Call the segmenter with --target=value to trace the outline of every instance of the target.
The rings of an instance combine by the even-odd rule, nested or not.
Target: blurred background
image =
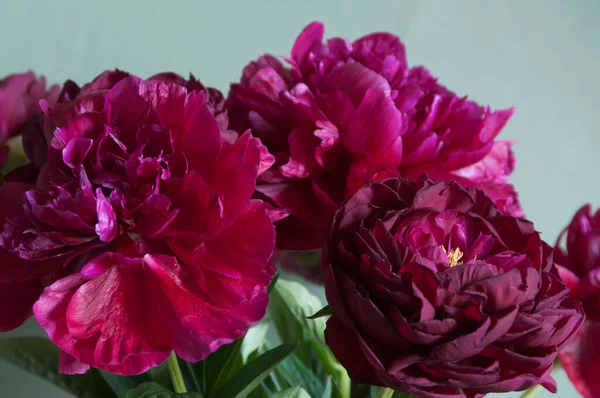
[[[217,1],[195,0],[104,0],[100,2],[86,2],[78,0],[4,0],[0,6],[0,76],[29,69],[46,76],[50,83],[60,83],[69,78],[83,85],[104,70],[117,67],[143,77],[164,71],[173,71],[186,76],[190,71],[204,83],[226,92],[230,83],[239,79],[243,66],[265,52],[283,56],[288,55],[295,37],[308,22],[317,19],[325,23],[328,37],[337,36],[352,39],[373,31],[388,31],[398,35],[406,44],[409,63],[426,65],[449,89],[495,108],[516,107],[517,112],[501,135],[502,139],[516,139],[517,168],[512,177],[527,217],[534,221],[546,240],[553,243],[576,209],[586,201],[600,206],[600,128],[600,2],[596,0],[539,0],[490,2],[477,0],[436,1],[366,0],[305,0],[298,2],[275,0],[225,0]],[[69,397],[57,388],[0,361],[0,385],[4,397]],[[578,396],[561,371],[557,377],[560,398]],[[33,319],[26,326],[4,335],[44,335]],[[323,296],[318,287],[312,285],[312,290]],[[554,396],[544,391],[539,398]]]

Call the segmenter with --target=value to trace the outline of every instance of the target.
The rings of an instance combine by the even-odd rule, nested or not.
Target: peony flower
[[[43,288],[52,282],[55,274],[59,271],[60,265],[57,261],[51,261],[39,262],[24,260],[0,247],[0,332],[9,331],[21,325],[32,313],[32,306],[39,297]],[[2,200],[2,206],[0,206],[0,213],[1,227],[5,222],[6,217],[22,216],[24,212],[21,199],[24,193],[34,188],[30,185],[21,183],[7,183],[0,186],[0,196]]]
[[[507,182],[515,164],[511,149],[512,141],[494,141],[513,113],[512,109],[494,111],[458,96],[438,83],[424,67],[407,67],[404,46],[396,36],[386,33],[373,33],[352,42],[335,37],[323,43],[324,27],[315,21],[304,29],[294,44],[286,67],[275,57],[267,54],[246,66],[239,83],[233,84],[226,103],[232,127],[240,133],[248,129],[264,143],[277,160],[271,170],[260,177],[257,187],[257,194],[292,214],[277,224],[277,244],[280,249],[308,250],[321,248],[327,223],[337,206],[366,183],[391,177],[403,176],[415,180],[425,171],[436,180],[454,181],[486,191],[502,212],[518,216],[522,215],[514,188]]]
[[[32,71],[24,73],[10,75],[0,80],[0,167],[4,164],[7,159],[9,151],[6,141],[12,137],[21,133],[22,130],[30,119],[41,112],[38,102],[43,99],[52,104],[55,102],[59,93],[59,88],[56,84],[46,90],[46,81],[44,77],[37,77]]]
[[[197,362],[221,346],[242,336],[249,326],[263,318],[267,303],[267,288],[275,271],[269,261],[274,249],[275,235],[272,218],[282,214],[261,201],[252,199],[257,175],[269,167],[273,160],[258,140],[245,133],[232,143],[222,139],[214,105],[207,97],[207,91],[191,89],[158,77],[146,81],[127,75],[106,91],[103,84],[82,94],[76,90],[55,107],[43,105],[45,116],[44,127],[55,126],[47,145],[47,159],[41,168],[35,189],[24,190],[22,215],[7,218],[0,239],[3,248],[23,260],[39,262],[58,261],[70,270],[43,291],[33,308],[36,319],[63,353],[59,364],[63,372],[83,372],[89,366],[124,375],[139,374],[165,361],[173,350],[186,361]]]
[[[543,241],[531,222],[501,214],[488,196],[478,189],[466,189],[455,183],[434,183],[423,178],[414,183],[404,178],[394,178],[365,185],[334,213],[323,255],[323,268],[327,298],[333,311],[325,332],[327,343],[355,382],[385,386],[422,397],[482,397],[487,393],[525,390],[539,383],[552,392],[556,392],[556,383],[550,375],[555,357],[580,327],[585,318],[581,303],[571,297],[554,270],[552,248]]]
[[[8,181],[26,181],[35,185],[41,166],[46,162],[46,156],[48,149],[46,144],[51,138],[56,126],[47,118],[33,117],[23,130],[23,150],[31,163],[11,171],[4,179]],[[221,137],[231,144],[238,137],[237,133],[228,129],[228,121],[224,97],[217,89],[203,86],[191,73],[188,81],[181,76],[171,72],[167,72],[154,75],[148,79],[168,83],[174,83],[185,87],[190,91],[204,91],[207,105],[215,117],[221,129]],[[90,82],[85,84],[81,87],[71,80],[66,81],[58,96],[58,103],[76,99],[93,92],[110,89],[124,78],[132,76],[127,72],[116,69],[102,72]]]
[[[568,375],[575,387],[584,398],[594,398],[600,395],[600,382],[597,376],[597,370],[600,365],[600,346],[597,339],[600,334],[600,209],[593,213],[590,205],[585,205],[577,211],[572,220],[559,237],[556,243],[554,256],[558,264],[557,268],[562,279],[569,289],[571,296],[582,301],[586,313],[587,319],[582,328],[570,344],[560,352],[560,360]],[[561,242],[566,234],[566,246],[562,247]]]

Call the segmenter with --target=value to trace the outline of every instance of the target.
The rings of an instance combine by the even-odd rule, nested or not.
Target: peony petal
[[[152,110],[152,104],[150,100],[155,93],[157,88],[157,83],[146,83],[138,77],[130,76],[121,80],[106,94],[105,107],[104,111],[108,120],[112,126],[119,126],[122,132],[133,135],[149,116]]]
[[[386,98],[390,98],[391,89],[387,80],[380,75],[358,63],[347,63],[335,69],[325,77],[320,86],[321,92],[327,93],[339,90],[348,96],[356,108],[363,102],[368,89]]]
[[[433,348],[429,356],[430,359],[437,361],[458,361],[475,355],[482,351],[484,348],[481,343],[489,329],[491,322],[488,317],[480,326],[471,333],[464,334],[449,342],[437,346]]]
[[[283,175],[290,178],[304,178],[310,176],[317,167],[317,163],[315,157],[315,150],[319,147],[320,141],[314,134],[315,128],[310,125],[305,127],[292,130],[288,138],[290,147],[290,157],[288,162],[280,168]]]
[[[117,236],[118,231],[118,227],[116,214],[112,206],[104,195],[101,188],[96,189],[97,204],[98,222],[95,227],[95,230],[99,237],[104,242],[109,242]]]
[[[488,155],[478,162],[458,170],[453,171],[453,174],[472,181],[479,182],[506,183],[515,166],[515,160],[513,152],[511,148],[515,141],[496,141],[493,145],[492,149]]]
[[[27,282],[42,276],[51,274],[61,266],[57,261],[30,261],[22,259],[16,255],[9,252],[3,248],[0,248],[0,284],[6,284]],[[23,215],[22,196],[29,190],[33,188],[31,185],[27,184],[9,182],[0,186],[0,196],[2,199],[2,206],[0,206],[0,220],[2,226],[6,217],[13,217]]]
[[[198,284],[202,286],[213,302],[226,308],[234,308],[230,311],[235,312],[238,307],[251,304],[259,306],[266,297],[266,290],[275,271],[269,261],[273,253],[275,241],[275,232],[266,208],[262,203],[254,202],[253,207],[215,237],[204,242],[198,246],[187,246],[176,240],[171,240],[167,242],[171,248],[182,260],[186,267],[196,278]],[[230,242],[238,242],[233,247]],[[263,315],[259,314],[255,322]],[[246,316],[251,317],[248,312]]]
[[[352,379],[359,383],[365,384],[378,385],[379,383],[371,365],[361,350],[349,350],[348,347],[359,347],[359,340],[354,336],[355,331],[351,328],[346,327],[335,315],[329,318],[326,325],[325,334],[326,343],[331,347],[337,358],[345,368]]]
[[[340,131],[340,139],[345,148],[356,156],[363,156],[372,161],[392,167],[398,167],[402,161],[402,136],[404,132],[402,114],[398,112],[390,98],[383,92],[369,88],[365,91],[364,96],[357,109],[355,118],[350,121],[350,125]]]
[[[211,188],[198,172],[192,171],[180,179],[171,179],[165,186],[165,190],[172,201],[172,207],[178,210],[176,218],[162,234],[164,236],[181,236],[204,237],[218,231],[224,223],[231,222],[231,219],[227,220],[223,219],[223,204],[218,192]]]
[[[600,395],[600,380],[597,376],[597,366],[600,366],[600,358],[597,354],[599,349],[598,345],[599,343],[598,336],[600,333],[600,323],[595,321],[586,321],[584,325],[577,334],[570,344],[565,347],[559,354],[561,364],[578,392],[585,398],[594,398]]]
[[[174,348],[179,356],[190,362],[197,362],[222,345],[234,340],[244,333],[258,311],[253,306],[262,306],[262,316],[266,307],[266,300],[244,304],[234,315],[206,302],[192,280],[184,273],[174,257],[162,255],[147,255],[143,258],[130,258],[112,253],[106,253],[112,260],[112,266],[90,281],[77,274],[57,282],[46,290],[35,306],[36,317],[54,342],[67,353],[85,363],[112,373],[128,375],[138,374],[163,362]],[[127,325],[122,325],[122,319],[128,319]],[[145,280],[144,285],[140,286],[139,280]]]
[[[325,213],[322,205],[315,194],[313,190],[311,181],[304,179],[278,184],[260,184],[255,187],[257,191],[272,201],[279,207],[288,211],[302,221],[314,227],[324,229],[327,223],[329,215]]]
[[[326,235],[325,226],[317,227],[311,225],[292,215],[291,215],[276,223],[276,232],[277,242],[276,246],[280,249],[285,250],[314,250],[322,248],[324,239]]]
[[[296,40],[291,51],[291,57],[298,65],[302,65],[311,51],[317,46],[321,44],[324,34],[324,25],[320,22],[314,21],[305,27]]]
[[[240,212],[247,205],[254,190],[261,159],[260,141],[252,137],[249,133],[245,133],[232,145],[222,151],[216,161],[211,175],[208,179],[209,184],[218,192],[222,195],[224,211],[227,214],[235,214]]]
[[[92,146],[94,142],[90,139],[76,137],[78,138],[71,139],[63,150],[63,162],[70,167],[75,170],[79,169]]]
[[[8,284],[0,283],[0,332],[4,332],[12,330],[20,326],[32,315],[32,308],[42,291],[42,287],[39,281],[34,279],[25,282],[11,283]]]

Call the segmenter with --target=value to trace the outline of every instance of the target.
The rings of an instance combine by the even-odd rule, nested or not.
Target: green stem
[[[339,372],[339,385],[342,398],[351,398],[351,381],[346,370],[342,367]]]
[[[178,363],[177,354],[173,351],[168,359],[168,368],[173,387],[175,393],[185,393],[187,392],[181,371]]]
[[[389,388],[385,388],[381,387],[379,390],[378,394],[378,398],[390,398],[393,396],[394,392],[395,391]]]
[[[536,396],[541,390],[543,388],[539,385],[537,385],[525,391],[521,396],[521,398],[532,398]]]

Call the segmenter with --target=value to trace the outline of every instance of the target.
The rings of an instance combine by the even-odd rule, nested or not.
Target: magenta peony
[[[600,381],[597,374],[600,367],[600,344],[598,340],[600,333],[600,209],[593,213],[590,205],[585,205],[577,211],[569,225],[565,229],[557,241],[555,249],[555,257],[560,276],[570,290],[571,296],[582,301],[586,313],[587,319],[582,328],[573,340],[560,354],[560,360],[568,375],[576,388],[584,398],[594,398],[600,396]],[[560,244],[566,234],[566,244],[564,248]]]
[[[499,213],[491,199],[480,190],[466,189],[455,183],[434,183],[423,178],[414,183],[404,178],[395,178],[369,184],[350,197],[334,214],[323,255],[323,268],[327,297],[334,314],[327,322],[326,341],[354,380],[361,383],[385,386],[422,397],[482,397],[487,393],[525,390],[539,383],[551,391],[557,390],[550,373],[558,351],[565,346],[583,323],[585,316],[580,302],[570,297],[554,268],[552,248],[540,239],[531,222]]]
[[[370,181],[402,176],[415,180],[424,171],[434,180],[457,181],[466,186],[483,189],[503,212],[517,216],[522,215],[515,191],[507,180],[515,165],[510,141],[494,141],[512,114],[512,109],[494,111],[458,96],[444,87],[423,67],[407,67],[404,46],[397,37],[387,33],[376,33],[365,36],[352,43],[338,37],[323,43],[324,29],[322,23],[314,22],[306,27],[294,43],[286,68],[276,57],[265,55],[244,68],[240,83],[233,84],[226,104],[232,127],[241,133],[250,128],[276,158],[276,164],[258,180],[257,191],[261,197],[290,212],[291,216],[277,223],[277,244],[280,249],[307,250],[321,248],[328,220],[342,200]]]
[[[56,127],[51,120],[34,117],[23,129],[23,143],[24,151],[31,163],[11,171],[6,177],[6,181],[28,182],[35,185],[41,166],[45,163],[48,150],[47,143],[51,138]],[[238,137],[237,133],[227,129],[228,125],[227,113],[224,108],[225,102],[223,95],[216,89],[202,85],[192,74],[188,80],[172,72],[167,72],[152,76],[147,80],[161,81],[167,83],[173,83],[185,87],[190,91],[204,91],[207,105],[215,117],[221,129],[222,138],[231,143]],[[63,86],[58,97],[58,103],[76,99],[93,92],[110,89],[121,80],[132,75],[127,72],[116,69],[102,72],[90,82],[81,87],[69,79]]]
[[[24,73],[10,75],[0,80],[0,167],[4,164],[8,155],[9,149],[6,145],[6,141],[10,138],[21,133],[23,129],[31,118],[40,113],[39,101],[43,99],[52,104],[55,103],[59,93],[59,88],[56,84],[47,89],[46,85],[46,81],[44,77],[37,77],[32,71]]]
[[[273,159],[259,141],[246,133],[236,140],[221,135],[217,95],[199,84],[191,87],[172,74],[146,80],[108,72],[80,90],[74,83],[65,87],[62,101],[55,106],[44,106],[47,152],[34,189],[7,188],[12,196],[22,196],[22,214],[6,219],[0,239],[3,249],[35,264],[58,261],[69,271],[44,290],[34,306],[34,315],[56,345],[62,350],[61,370],[72,373],[84,371],[87,365],[119,374],[138,374],[165,361],[172,350],[189,363],[199,361],[217,348],[242,336],[248,327],[262,318],[267,306],[267,288],[275,271],[269,261],[276,241],[272,218],[282,216],[263,201],[252,199],[257,175],[271,166]]]

